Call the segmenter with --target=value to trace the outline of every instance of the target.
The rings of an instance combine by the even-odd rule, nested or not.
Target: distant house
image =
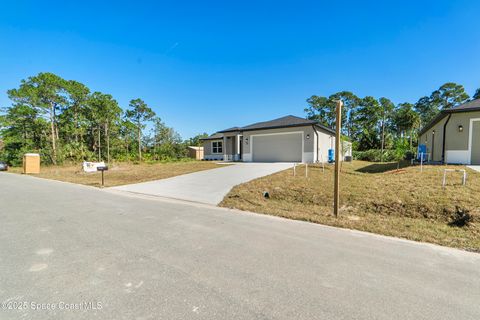
[[[456,164],[480,164],[480,98],[451,109],[444,110],[434,119],[420,131],[419,138],[419,144],[425,144],[429,155],[432,161]]]
[[[219,131],[211,136],[201,139],[203,143],[205,160],[217,160],[255,162],[301,162],[305,163],[312,162],[324,162],[328,160],[328,150],[334,148],[335,142],[335,133],[332,129],[319,124],[315,121],[289,115],[284,117],[268,121],[260,122],[241,127],[235,127]]]

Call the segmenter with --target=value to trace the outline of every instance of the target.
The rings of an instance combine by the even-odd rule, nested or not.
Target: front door
[[[471,164],[476,165],[480,165],[480,121],[476,120],[478,121],[472,121],[472,126],[471,130],[472,130],[471,151]]]

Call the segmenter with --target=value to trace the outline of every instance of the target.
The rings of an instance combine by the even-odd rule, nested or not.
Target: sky
[[[242,126],[291,114],[304,117],[305,100],[313,94],[326,96],[342,90],[352,91],[359,96],[387,97],[396,103],[417,101],[421,97],[429,94],[445,82],[456,82],[463,85],[471,96],[480,85],[480,1],[454,0],[418,1],[248,1],[27,1],[18,0],[0,2],[0,106],[10,106],[6,91],[19,85],[21,80],[41,72],[52,72],[64,78],[84,82],[91,90],[112,94],[124,109],[132,98],[142,98],[167,125],[173,127],[185,139],[204,132],[210,133],[234,126]]]

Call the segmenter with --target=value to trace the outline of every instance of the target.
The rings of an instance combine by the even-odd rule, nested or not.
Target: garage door
[[[302,133],[292,133],[290,134],[261,135],[252,137],[252,159],[256,162],[302,162]]]

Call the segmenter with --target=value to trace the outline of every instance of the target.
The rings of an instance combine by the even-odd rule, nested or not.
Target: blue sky
[[[184,139],[205,131],[209,133],[226,128],[274,118],[289,114],[304,116],[305,99],[314,94],[328,95],[341,90],[349,90],[360,96],[390,97],[394,102],[413,102],[450,80],[464,85],[470,94],[480,86],[480,25],[478,18],[480,1],[194,1],[24,1],[4,1],[0,6],[0,106],[9,105],[5,90],[17,87],[21,79],[45,70],[66,78],[81,81],[93,90],[112,94],[126,108],[130,99],[139,97],[145,100],[169,126],[174,127]]]

